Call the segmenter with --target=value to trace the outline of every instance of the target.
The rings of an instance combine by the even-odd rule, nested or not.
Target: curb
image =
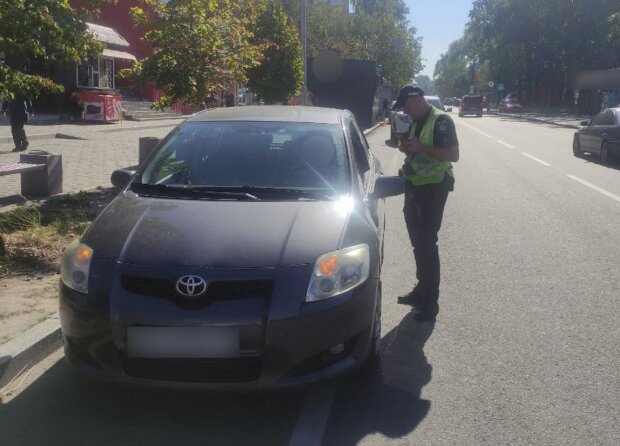
[[[1,345],[0,346],[0,388],[6,385],[28,368],[47,356],[62,345],[62,339],[59,322],[59,314],[55,313],[36,325],[21,333],[16,337]]]
[[[190,116],[186,116],[179,118],[171,118],[176,119],[180,122],[176,123],[160,124],[153,125],[133,126],[116,128],[104,129],[95,130],[96,132],[107,133],[127,131],[139,130],[155,128],[159,128],[172,127],[177,125],[187,119]]]
[[[368,135],[386,123],[385,119],[374,126],[368,129],[363,131],[363,133],[366,137]]]
[[[564,124],[539,118],[536,118],[519,115],[502,113],[491,111],[487,111],[486,114],[501,116],[520,119],[529,121],[534,122],[538,122],[553,125],[560,127],[574,129],[579,129],[582,127],[576,125],[568,124]]]

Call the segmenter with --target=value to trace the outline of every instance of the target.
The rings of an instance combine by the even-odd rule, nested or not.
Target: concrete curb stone
[[[526,116],[521,115],[513,114],[500,113],[496,111],[487,111],[484,113],[488,114],[526,120],[534,122],[539,122],[553,125],[566,128],[576,129],[580,129],[582,127],[575,125],[571,124],[567,124],[556,122],[555,121],[543,118],[537,118]]]

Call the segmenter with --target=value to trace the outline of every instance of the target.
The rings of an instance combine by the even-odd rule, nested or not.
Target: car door
[[[580,132],[580,142],[581,150],[586,152],[593,153],[599,153],[599,150],[595,146],[594,141],[596,130],[602,120],[603,116],[603,112],[601,112],[594,116],[590,122],[590,124]]]
[[[616,122],[616,118],[614,113],[612,109],[606,109],[603,114],[602,121],[600,126],[598,126],[596,134],[594,135],[593,142],[594,143],[598,153],[600,156],[603,141],[608,140],[608,136],[613,133]]]
[[[378,162],[371,153],[365,137],[352,116],[349,121],[348,126],[353,152],[353,156],[359,180],[362,186],[363,199],[366,205],[370,222],[374,227],[379,240],[382,240],[384,217],[383,201],[367,197],[374,190],[374,184],[381,171]]]

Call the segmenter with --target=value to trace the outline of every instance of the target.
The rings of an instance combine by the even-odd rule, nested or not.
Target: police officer
[[[453,190],[454,178],[451,163],[459,160],[459,145],[453,121],[447,114],[429,104],[424,97],[424,91],[417,86],[407,85],[400,90],[395,107],[400,108],[414,119],[408,135],[400,138],[398,149],[407,155],[402,169],[399,174],[407,180],[404,208],[404,215],[415,258],[416,266],[417,283],[411,292],[398,298],[399,303],[412,305],[415,313],[414,318],[419,321],[434,321],[439,309],[440,262],[437,243],[448,193]]]

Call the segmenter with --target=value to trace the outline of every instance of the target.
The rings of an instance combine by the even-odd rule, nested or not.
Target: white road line
[[[584,185],[618,202],[620,202],[620,196],[614,194],[593,184],[586,181],[576,176],[569,174],[566,176]]]
[[[459,120],[459,123],[481,134],[485,136],[490,139],[494,139],[492,136],[476,128],[462,122],[462,120]]]
[[[321,445],[335,393],[336,385],[332,384],[327,386],[318,386],[311,389],[308,392],[297,423],[290,440],[289,446]]]
[[[501,140],[497,139],[499,140],[496,141],[503,145],[509,148],[514,149],[515,149],[515,147],[511,145],[506,143]]]
[[[521,152],[521,154],[532,159],[545,166],[549,167],[550,165],[550,164],[531,155],[525,152]]]

